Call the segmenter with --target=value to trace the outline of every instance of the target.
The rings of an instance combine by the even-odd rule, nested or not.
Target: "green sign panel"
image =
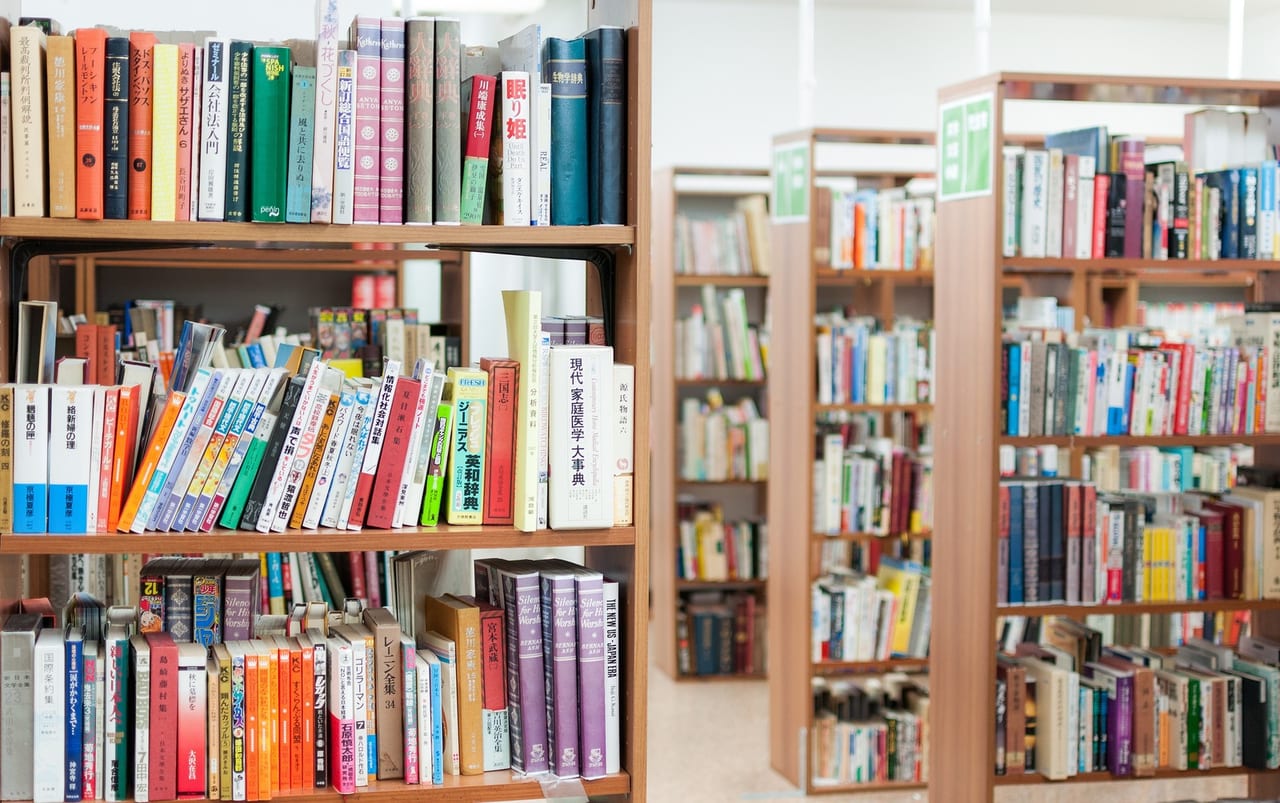
[[[809,143],[805,141],[776,147],[774,151],[773,168],[773,182],[772,215],[775,222],[799,222],[807,220],[809,215]]]
[[[940,108],[939,130],[937,139],[939,163],[938,186],[938,201],[944,201],[988,195],[992,193],[994,152],[995,146],[993,132],[993,94],[988,93],[943,104]]]

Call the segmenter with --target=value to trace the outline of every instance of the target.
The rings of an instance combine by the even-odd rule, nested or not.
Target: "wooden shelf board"
[[[102,554],[216,552],[243,550],[248,545],[256,551],[291,551],[344,552],[356,545],[367,550],[529,548],[576,546],[633,546],[636,542],[636,527],[629,527],[595,530],[543,530],[532,533],[524,533],[509,527],[457,526],[444,525],[437,527],[407,527],[396,529],[366,529],[358,531],[328,529],[293,531],[267,534],[239,531],[218,531],[206,534],[180,533],[113,534],[101,533],[72,535],[36,534],[0,534],[0,554]]]
[[[934,405],[927,403],[877,404],[818,404],[814,405],[814,412],[819,413],[835,412],[872,413],[881,412],[885,413],[896,412],[927,412],[932,411]]]
[[[887,541],[903,538],[910,540],[925,540],[932,539],[933,535],[932,531],[925,531],[917,533],[908,533],[886,534],[867,532],[844,532],[831,534],[816,532],[812,533],[811,537],[814,542],[829,542],[838,541],[859,542],[877,540],[883,540]]]
[[[682,479],[677,479],[677,484],[683,486],[767,486],[767,480],[752,480],[742,479],[720,480],[694,480]]]
[[[814,675],[831,675],[849,673],[883,673],[904,670],[918,670],[927,669],[929,665],[929,658],[901,658],[882,661],[828,661],[814,662],[811,667]]]
[[[677,287],[700,286],[709,285],[735,287],[757,287],[764,288],[768,286],[769,276],[741,275],[727,274],[725,275],[679,275],[675,276],[674,282]]]
[[[1225,79],[1034,73],[1009,73],[998,73],[981,80],[989,85],[993,80],[1000,82],[1006,100],[1042,100],[1092,102],[1152,103],[1192,105],[1269,106],[1280,102],[1280,83],[1255,80],[1229,80]]]
[[[1154,602],[1084,605],[1058,604],[1001,605],[996,607],[994,616],[1080,616],[1090,614],[1105,614],[1118,615],[1154,613],[1209,612],[1245,610],[1280,610],[1280,600],[1240,599],[1205,600],[1174,602]]]
[[[811,785],[808,791],[808,795],[817,795],[851,793],[902,791],[917,789],[925,789],[929,786],[927,782],[913,782],[892,781],[888,782],[871,782],[859,784]]]
[[[710,378],[682,378],[674,380],[676,387],[695,387],[699,388],[711,386],[738,387],[767,387],[767,380],[714,379]]]
[[[815,128],[809,133],[813,140],[822,143],[857,144],[920,145],[933,145],[935,138],[933,131],[861,129],[829,128]],[[929,171],[921,171],[923,175]]]
[[[1023,273],[1052,273],[1065,274],[1123,272],[1139,276],[1150,274],[1170,276],[1175,274],[1192,275],[1199,273],[1251,273],[1280,271],[1280,261],[1270,260],[1227,259],[1211,260],[1157,260],[1146,258],[1117,258],[1079,259],[1024,257],[1003,257],[1002,262],[1007,271]]]
[[[1280,433],[1263,433],[1250,435],[1212,435],[1190,436],[1185,435],[1163,436],[1045,436],[1031,437],[999,436],[999,443],[1003,445],[1022,446],[1054,445],[1065,448],[1088,448],[1106,446],[1188,446],[1192,447],[1230,445],[1238,443],[1252,445],[1271,445],[1280,444]]]
[[[676,578],[676,591],[718,590],[723,589],[756,589],[763,590],[767,585],[767,580],[693,580]]]
[[[1081,773],[1064,780],[1049,780],[1039,773],[999,775],[993,776],[994,784],[998,786],[1100,782],[1131,781],[1148,781],[1160,779],[1191,779],[1207,777],[1248,775],[1259,771],[1246,767],[1217,767],[1207,770],[1191,770],[1157,769],[1153,777],[1114,776],[1108,771]]]
[[[853,269],[842,270],[823,267],[816,267],[815,272],[815,280],[820,285],[855,283],[869,284],[876,281],[884,281],[898,284],[919,285],[932,285],[934,280],[932,271],[905,270],[893,268],[865,270]]]
[[[766,673],[760,672],[748,672],[744,673],[695,675],[681,675],[676,678],[677,682],[688,683],[731,682],[738,681],[762,681],[767,679]]]
[[[486,246],[610,246],[634,245],[637,229],[633,226],[564,226],[530,227],[488,225],[448,226],[384,226],[369,224],[341,225],[317,224],[272,224],[229,222],[161,222],[128,220],[86,221],[61,219],[9,217],[0,222],[0,236],[11,238],[154,241],[199,244],[256,244],[260,247],[286,248],[295,244],[349,248],[353,242],[415,244],[482,249]],[[371,251],[371,258],[378,259],[378,251]]]

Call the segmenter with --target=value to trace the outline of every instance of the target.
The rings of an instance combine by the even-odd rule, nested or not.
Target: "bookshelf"
[[[683,498],[721,504],[726,520],[765,520],[767,480],[698,481],[681,477],[681,406],[684,400],[705,398],[708,393],[719,392],[728,404],[743,399],[753,399],[767,419],[764,379],[689,378],[675,375],[678,348],[675,328],[706,293],[739,288],[745,296],[753,325],[762,324],[767,313],[769,276],[740,273],[716,275],[677,273],[679,243],[677,216],[684,215],[697,220],[717,220],[733,211],[739,198],[768,193],[767,170],[750,168],[672,167],[655,172],[653,184],[653,250],[651,275],[653,322],[653,375],[651,419],[653,465],[660,467],[653,477],[650,506],[653,519],[651,585],[655,663],[673,679],[707,681],[765,677],[763,672],[742,670],[733,673],[697,674],[680,671],[681,618],[685,618],[683,641],[687,649],[693,649],[686,605],[692,594],[750,594],[758,607],[768,603],[765,580],[684,580],[679,565],[681,514],[679,500]]]
[[[769,624],[770,750],[772,768],[808,793],[869,792],[876,793],[925,787],[924,782],[814,784],[812,767],[816,721],[812,681],[819,677],[847,679],[901,671],[915,673],[927,670],[929,659],[892,659],[880,661],[813,661],[811,585],[823,572],[823,552],[834,545],[850,551],[875,544],[888,554],[898,548],[908,555],[922,547],[930,533],[820,532],[814,520],[814,464],[820,417],[880,413],[886,421],[897,414],[927,420],[933,407],[928,404],[818,404],[815,314],[839,306],[849,306],[890,326],[899,312],[927,320],[931,317],[933,272],[888,264],[875,269],[833,269],[830,264],[829,226],[820,217],[831,214],[819,204],[820,187],[879,189],[903,187],[912,179],[930,177],[929,170],[892,170],[883,166],[892,159],[910,160],[930,153],[934,135],[928,132],[815,129],[775,136],[773,148],[793,147],[807,152],[809,171],[803,191],[809,204],[806,219],[774,223],[771,232],[775,267],[769,287],[774,325],[771,351],[787,358],[776,360],[769,375],[771,472],[787,480],[769,485],[770,528],[775,534],[770,553],[769,594],[772,601]],[[830,167],[829,160],[881,166],[862,169]]]
[[[132,251],[153,246],[184,250],[252,249],[267,261],[300,248],[349,253],[352,243],[372,242],[586,261],[596,267],[587,297],[606,321],[607,338],[619,361],[636,365],[633,427],[635,440],[633,525],[600,530],[521,533],[506,527],[449,527],[364,530],[359,537],[362,548],[372,550],[419,548],[455,550],[584,547],[584,563],[620,581],[622,616],[622,772],[582,784],[588,795],[642,801],[646,799],[646,695],[649,564],[649,457],[649,370],[644,358],[649,346],[650,158],[651,4],[646,0],[592,0],[585,4],[585,27],[612,25],[627,28],[627,225],[578,227],[268,225],[245,223],[169,223],[138,221],[86,221],[5,217],[0,222],[0,234],[7,246],[0,264],[0,284],[6,288],[6,303],[0,311],[1,380],[12,376],[17,303],[26,295],[30,271],[49,271],[49,261],[32,258]],[[16,601],[33,580],[27,569],[49,554],[90,551],[111,553],[173,550],[173,535],[0,536],[0,623],[13,611]],[[395,782],[373,784],[355,796],[388,801],[471,801],[526,800],[545,796],[537,780],[502,771],[448,779],[443,786],[413,786]],[[351,532],[291,530],[265,538],[257,533],[226,532],[184,539],[184,550],[257,551],[268,548],[317,550],[349,548]],[[348,796],[329,791],[296,796],[304,800],[337,801]]]
[[[960,800],[992,800],[997,787],[1045,783],[1041,775],[994,775],[995,648],[981,633],[991,633],[995,618],[1013,609],[997,606],[997,449],[1015,439],[1005,438],[999,419],[1002,308],[1009,295],[1054,295],[1077,310],[1076,326],[1087,316],[1111,315],[1106,325],[1134,324],[1139,293],[1150,288],[1177,287],[1186,292],[1238,292],[1244,301],[1276,299],[1272,277],[1280,262],[1251,260],[1053,259],[1002,256],[1003,183],[995,177],[989,194],[948,201],[938,205],[938,239],[948,245],[937,253],[937,325],[947,336],[939,339],[937,385],[942,404],[936,414],[935,471],[947,479],[936,487],[936,517],[947,526],[947,537],[936,542],[935,561],[947,571],[936,574],[932,660],[945,670],[932,673],[932,784]],[[1280,103],[1280,83],[1199,79],[1003,73],[944,88],[938,95],[941,104],[991,94],[994,177],[1000,175],[999,143],[1036,144],[1035,139],[1005,135],[1004,126],[1010,104],[1025,101],[1085,102],[1083,124],[1106,122],[1105,103],[1182,105],[1189,110],[1201,106],[1269,107]],[[1275,601],[1234,599],[1170,603],[1130,603],[1106,606],[1023,605],[1017,613],[1082,617],[1089,613],[1250,610],[1255,633],[1275,634]],[[1017,438],[1019,445],[1100,446],[1249,444],[1257,447],[1259,463],[1269,463],[1277,440],[1273,435],[1165,437]],[[1273,797],[1280,788],[1278,775],[1245,769],[1216,769],[1206,772],[1155,771],[1156,779],[1194,779],[1216,774],[1248,778],[1250,797]],[[1065,782],[1122,780],[1105,773],[1083,773]],[[1161,794],[1177,796],[1167,785]]]

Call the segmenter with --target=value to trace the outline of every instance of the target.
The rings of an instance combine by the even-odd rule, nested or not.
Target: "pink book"
[[[401,18],[383,18],[381,22],[380,136],[379,221],[384,224],[402,224],[404,220],[403,207],[405,106],[405,21]]]
[[[103,429],[101,443],[101,461],[98,490],[97,512],[98,532],[108,532],[108,520],[110,508],[111,482],[118,412],[119,388],[107,388],[104,397]]]
[[[329,679],[329,699],[328,703],[330,732],[330,778],[335,791],[341,794],[354,794],[356,773],[355,754],[355,701],[353,657],[350,645],[335,638],[329,641],[330,656]]]
[[[200,133],[202,129],[202,108],[205,48],[201,46],[196,46],[194,52],[191,109],[191,127],[193,143],[190,152],[189,185],[188,189],[189,199],[186,220],[198,220],[199,186]]]
[[[175,219],[179,221],[190,220],[193,137],[194,89],[194,74],[195,46],[190,43],[178,44],[177,150]]]
[[[377,17],[357,16],[351,27],[351,41],[356,44],[357,60],[355,111],[355,165],[353,223],[379,223],[380,217],[381,65],[381,22]]]

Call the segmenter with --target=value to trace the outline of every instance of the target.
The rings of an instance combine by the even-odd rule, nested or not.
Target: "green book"
[[[238,529],[245,504],[253,485],[267,447],[267,439],[273,430],[276,417],[274,413],[264,413],[262,421],[249,446],[245,453],[243,461],[219,519],[219,525],[231,529]]]
[[[430,448],[429,466],[425,484],[424,499],[420,522],[424,526],[435,526],[438,522],[445,480],[445,468],[452,435],[452,406],[446,402],[438,405]]]
[[[1200,763],[1200,751],[1201,745],[1200,738],[1202,723],[1201,689],[1199,679],[1190,676],[1188,684],[1187,739],[1188,769],[1192,770],[1199,769]]]
[[[253,43],[233,39],[230,49],[230,61],[228,99],[228,133],[225,178],[225,194],[224,217],[226,221],[243,221],[247,219],[249,187],[249,118],[251,83],[250,79]]]
[[[292,223],[310,223],[314,137],[313,117],[315,108],[316,82],[316,67],[298,66],[293,69],[287,170],[286,221]]]
[[[332,560],[328,557],[327,553],[301,553],[299,557],[310,561],[313,578],[319,590],[326,605],[332,610],[338,609],[341,604],[341,600],[336,601],[328,579],[325,575],[325,568],[321,559],[322,555],[332,564]]]
[[[287,163],[289,152],[289,92],[291,83],[290,48],[281,46],[255,46],[253,52],[253,68],[251,82],[250,149],[250,203],[251,219],[258,222],[284,222],[286,213]]]

